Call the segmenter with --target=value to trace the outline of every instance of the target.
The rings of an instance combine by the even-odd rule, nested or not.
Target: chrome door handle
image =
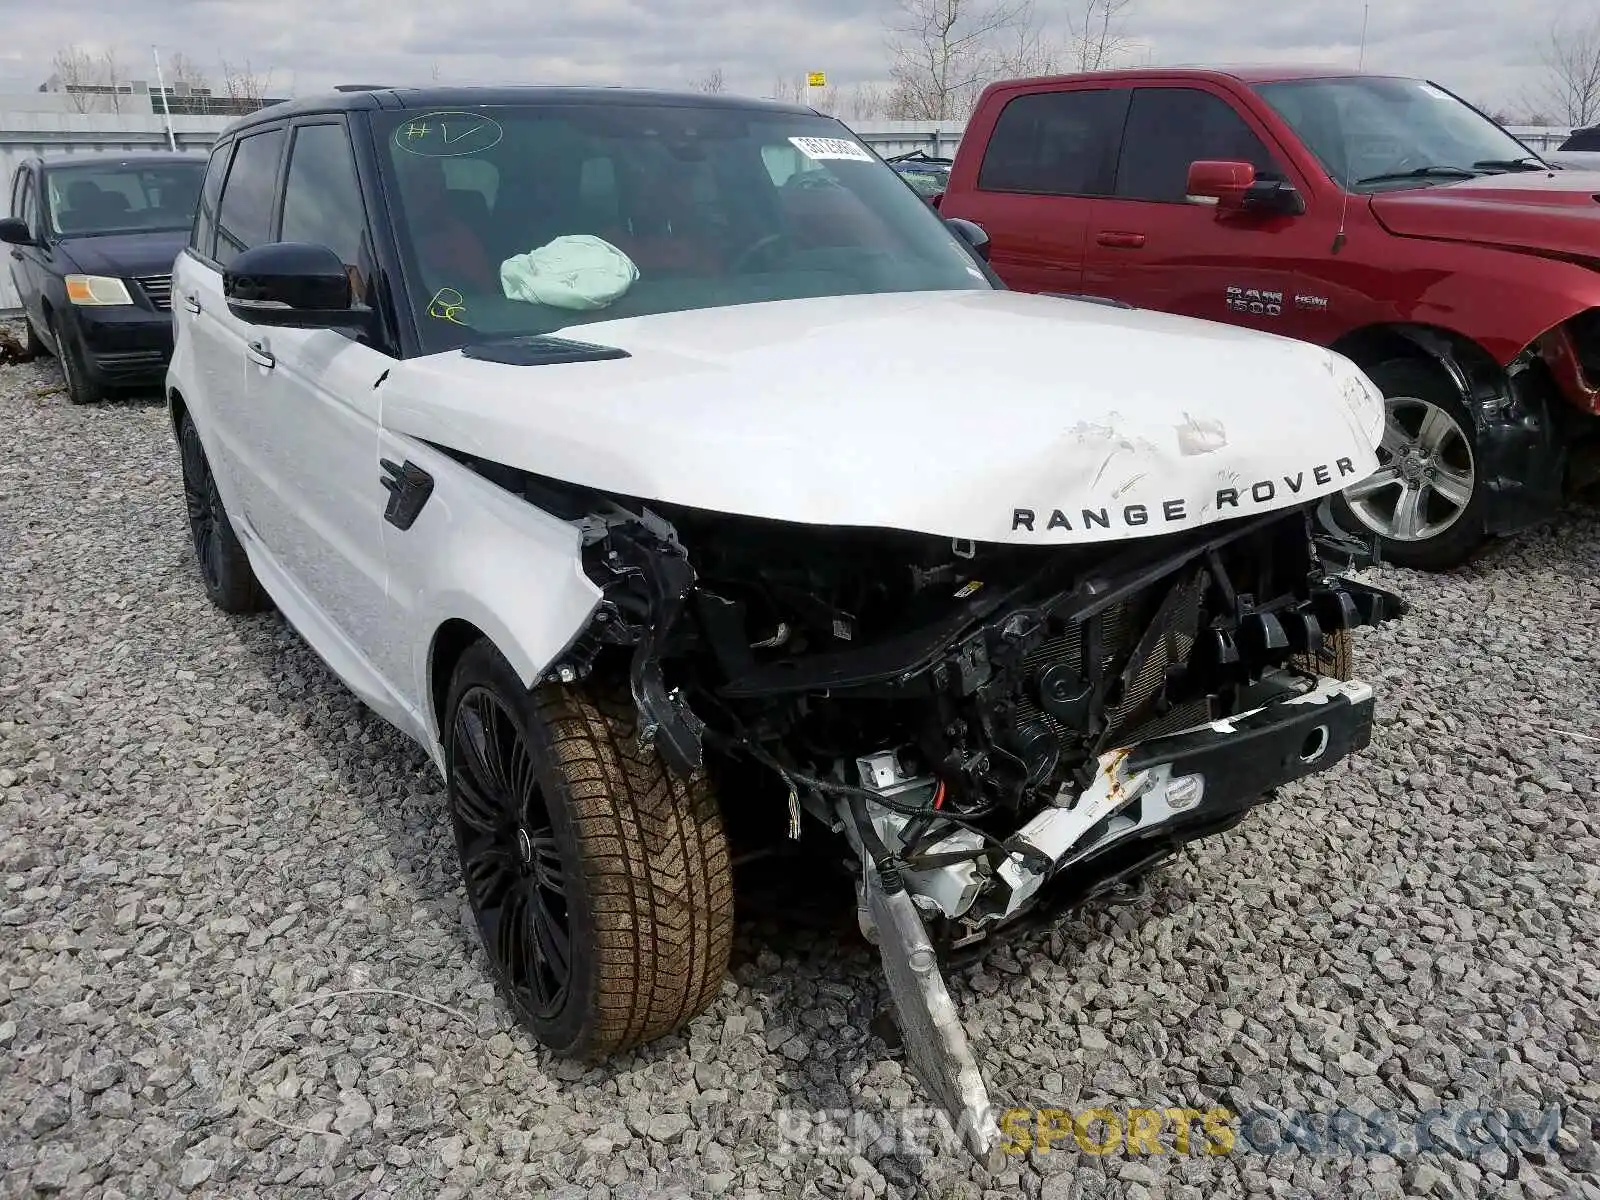
[[[191,295],[185,295],[183,299],[185,307],[190,313],[197,314],[201,312],[201,305],[195,296]]]
[[[251,361],[264,368],[271,369],[275,366],[275,357],[260,340],[247,343],[247,356]]]

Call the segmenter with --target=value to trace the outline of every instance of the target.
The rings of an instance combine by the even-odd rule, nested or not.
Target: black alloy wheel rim
[[[565,874],[547,807],[527,743],[505,705],[486,687],[468,689],[457,706],[452,729],[449,768],[451,814],[461,856],[465,888],[479,926],[484,948],[520,1004],[540,1019],[551,1019],[564,1004],[571,982],[570,917]]]
[[[202,574],[209,587],[215,590],[221,586],[222,558],[221,522],[226,518],[216,486],[195,430],[191,424],[185,429],[181,444],[181,453],[185,502],[193,543]]]

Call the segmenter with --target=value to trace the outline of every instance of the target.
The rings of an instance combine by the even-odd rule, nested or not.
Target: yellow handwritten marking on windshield
[[[462,318],[466,308],[464,296],[454,288],[440,288],[430,301],[427,312],[430,317],[462,325],[468,324]]]
[[[441,158],[480,154],[492,148],[501,141],[504,131],[498,122],[480,112],[465,110],[438,110],[419,114],[395,126],[392,141],[396,149],[413,155]]]

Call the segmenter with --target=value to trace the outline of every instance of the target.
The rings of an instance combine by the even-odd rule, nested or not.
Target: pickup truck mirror
[[[281,241],[253,247],[238,254],[224,270],[223,289],[229,311],[240,320],[253,325],[296,328],[363,328],[370,322],[371,310],[354,304],[350,278],[340,257],[327,246]]]
[[[1225,212],[1252,212],[1298,215],[1305,211],[1304,201],[1297,190],[1286,181],[1274,179],[1258,179],[1254,168],[1249,162],[1201,160],[1192,163],[1189,169],[1186,188],[1187,197],[1191,203],[1212,204]]]

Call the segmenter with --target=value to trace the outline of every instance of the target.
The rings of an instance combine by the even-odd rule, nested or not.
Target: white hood
[[[792,300],[580,324],[565,335],[625,349],[630,359],[518,367],[470,359],[455,351],[403,362],[384,385],[382,421],[391,430],[568,482],[644,499],[792,522],[893,528],[980,541],[1059,545],[1149,536],[1294,505],[1338,490],[1372,473],[1385,418],[1381,395],[1350,361],[1317,346],[1210,322],[1010,292],[960,291]]]

